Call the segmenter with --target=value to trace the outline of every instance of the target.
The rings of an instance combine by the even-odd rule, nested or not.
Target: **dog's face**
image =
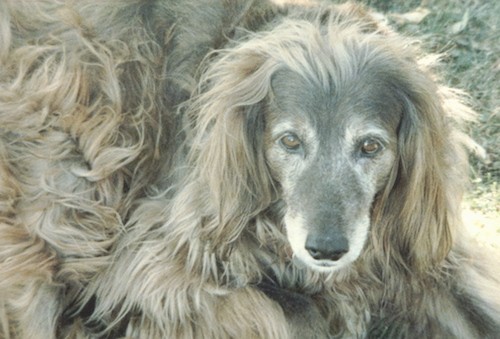
[[[385,185],[395,163],[397,148],[397,130],[401,115],[402,106],[390,85],[391,80],[376,72],[365,71],[352,79],[325,87],[316,85],[292,71],[280,70],[272,78],[272,94],[266,116],[266,159],[273,176],[280,186],[287,208],[284,221],[288,238],[296,259],[319,271],[332,271],[348,265],[360,255],[369,232],[371,207],[376,196]]]

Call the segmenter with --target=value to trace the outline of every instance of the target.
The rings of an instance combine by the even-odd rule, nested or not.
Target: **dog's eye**
[[[285,135],[280,139],[280,141],[281,145],[288,150],[293,151],[297,150],[301,147],[301,143],[300,139],[294,134],[290,133]]]
[[[362,142],[360,148],[362,155],[367,156],[373,156],[381,151],[383,147],[381,143],[375,139],[371,138],[370,138],[363,141]]]

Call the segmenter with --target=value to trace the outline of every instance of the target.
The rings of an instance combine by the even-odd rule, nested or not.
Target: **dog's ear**
[[[400,96],[403,103],[403,111],[398,133],[398,152],[397,159],[387,187],[375,204],[374,213],[375,224],[373,238],[374,246],[380,246],[378,253],[385,253],[385,259],[412,270],[426,270],[442,261],[451,249],[453,238],[453,230],[460,222],[459,206],[462,195],[464,181],[467,171],[467,163],[462,140],[456,129],[455,121],[466,109],[453,93],[437,86],[431,77],[424,72],[408,70],[403,73],[407,78],[399,83]]]
[[[248,222],[271,204],[275,196],[271,176],[265,161],[263,145],[264,137],[266,100],[270,87],[270,79],[275,66],[264,58],[245,51],[245,53],[232,53],[214,63],[203,82],[207,87],[196,99],[190,111],[196,115],[192,117],[194,138],[191,153],[191,161],[196,172],[197,179],[211,196],[205,197],[208,219],[203,228],[211,240],[220,243],[229,243],[236,239]]]

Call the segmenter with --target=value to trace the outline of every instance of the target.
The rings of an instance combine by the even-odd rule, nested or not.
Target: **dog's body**
[[[0,0],[0,337],[5,338],[82,338],[127,336],[133,338],[327,338],[331,336],[382,338],[495,338],[500,332],[500,278],[495,263],[477,254],[460,229],[460,201],[467,165],[458,126],[467,110],[450,90],[437,86],[414,46],[375,21],[361,9],[353,5],[280,7],[261,1],[38,1]]]

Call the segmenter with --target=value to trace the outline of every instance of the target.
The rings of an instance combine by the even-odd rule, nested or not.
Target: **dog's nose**
[[[333,238],[329,237],[308,236],[306,241],[305,248],[314,259],[319,260],[327,260],[336,261],[340,259],[344,254],[348,252],[349,248],[348,241],[344,236],[338,236]]]

